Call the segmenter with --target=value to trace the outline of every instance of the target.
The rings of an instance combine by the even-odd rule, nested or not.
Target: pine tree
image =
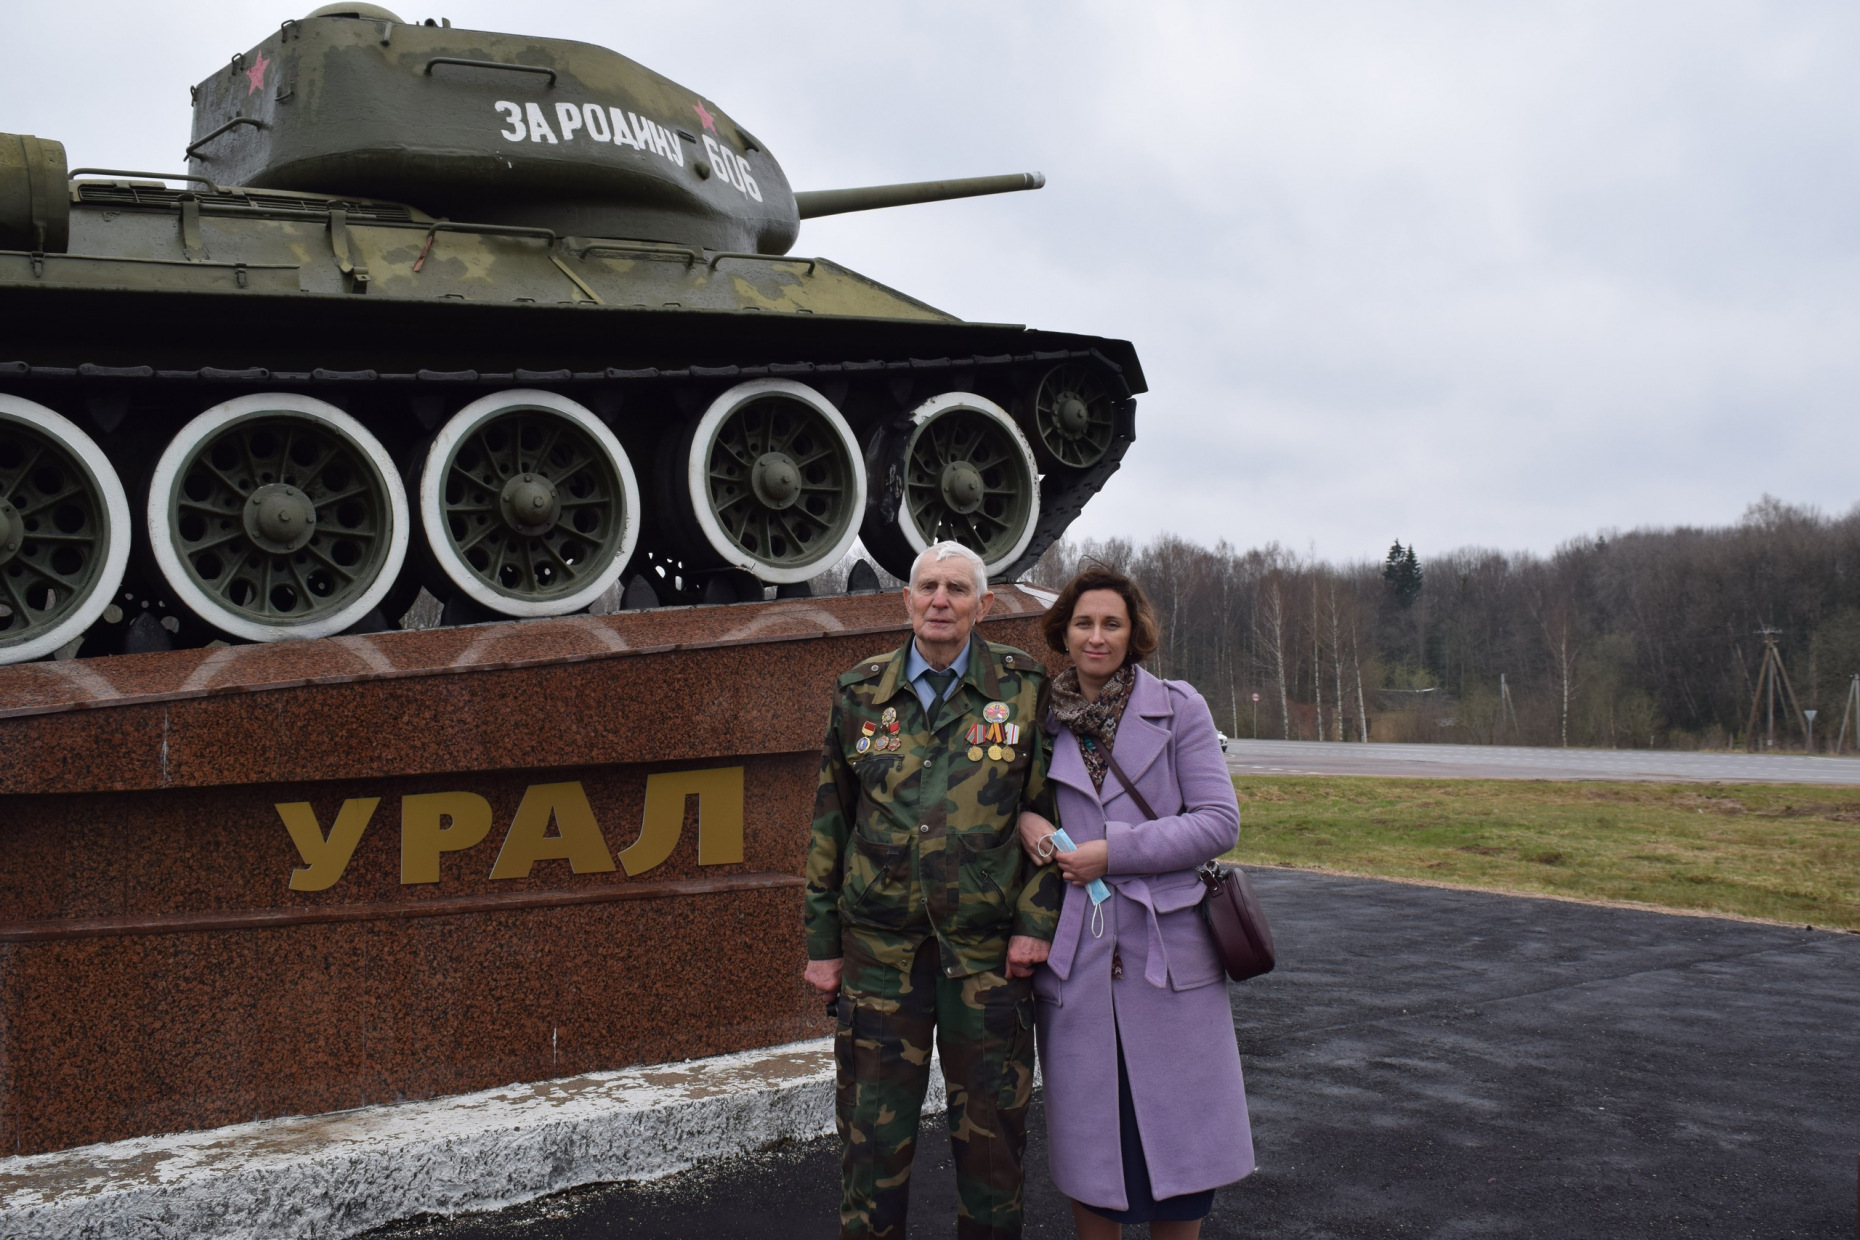
[[[1401,608],[1408,609],[1420,594],[1423,583],[1423,573],[1412,545],[1404,548],[1398,538],[1393,544],[1386,558],[1383,575],[1385,582]]]

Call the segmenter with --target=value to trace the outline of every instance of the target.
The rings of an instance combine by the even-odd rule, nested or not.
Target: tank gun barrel
[[[1043,174],[1035,172],[834,190],[800,192],[795,195],[800,219],[977,196],[1039,189],[1046,183]]]

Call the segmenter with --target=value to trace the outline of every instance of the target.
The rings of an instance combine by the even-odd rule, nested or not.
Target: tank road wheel
[[[1039,509],[1039,484],[1033,451],[1009,415],[993,402],[972,393],[954,392],[933,397],[913,412],[901,447],[879,447],[891,456],[885,469],[900,482],[896,513],[876,512],[877,527],[868,531],[867,545],[893,575],[905,577],[915,556],[932,543],[950,539],[980,554],[991,576],[1016,560],[1031,541]]]
[[[11,395],[0,394],[0,664],[20,662],[48,655],[84,633],[105,611],[125,572],[130,544],[129,506],[123,486],[97,445],[75,425],[50,409]]]
[[[841,559],[857,536],[866,497],[865,467],[852,432],[836,408],[812,388],[790,380],[770,379],[745,382],[719,396],[695,426],[686,462],[688,495],[702,538],[720,560],[769,583],[786,584],[809,580]]]
[[[629,459],[613,433],[588,410],[564,396],[541,390],[510,390],[469,403],[442,428],[429,452],[419,491],[427,543],[447,579],[472,600],[502,615],[525,617],[559,615],[583,609],[618,579],[632,554],[638,535],[640,503],[637,481]]]
[[[258,641],[321,637],[343,632],[383,601],[401,568],[407,547],[409,514],[404,493],[387,452],[357,421],[327,403],[294,393],[241,396],[208,410],[184,427],[159,458],[151,482],[148,506],[150,541],[157,564],[174,592],[207,623],[233,636]]]
[[[1115,432],[1115,403],[1104,379],[1094,368],[1079,363],[1063,363],[1049,370],[1040,381],[1033,404],[1033,428],[1040,447],[1050,460],[1041,463],[1064,468],[1083,469],[1099,463],[1109,448]]]

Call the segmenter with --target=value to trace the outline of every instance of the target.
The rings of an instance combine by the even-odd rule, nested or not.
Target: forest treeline
[[[1157,607],[1163,636],[1152,670],[1196,684],[1229,734],[1290,739],[1428,741],[1619,747],[1728,748],[1751,742],[1753,699],[1760,696],[1753,743],[1800,749],[1806,742],[1804,713],[1815,711],[1814,748],[1834,747],[1860,664],[1860,507],[1838,518],[1764,497],[1732,527],[1633,530],[1573,539],[1548,556],[1468,548],[1435,554],[1396,542],[1384,561],[1331,565],[1274,545],[1245,551],[1165,536],[1141,546],[1122,540],[1060,542],[1026,580],[1054,589],[1086,558],[1126,571],[1142,583]],[[1770,640],[1784,669],[1758,691]],[[1852,749],[1857,725],[1848,719],[1845,742]]]

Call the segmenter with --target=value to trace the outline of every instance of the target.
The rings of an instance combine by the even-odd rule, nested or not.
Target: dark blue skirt
[[[1118,1045],[1119,1135],[1127,1209],[1120,1211],[1086,1205],[1095,1215],[1120,1224],[1135,1224],[1156,1221],[1190,1221],[1203,1219],[1210,1213],[1215,1195],[1214,1189],[1156,1200],[1152,1195],[1146,1158],[1142,1147],[1120,1035]]]

